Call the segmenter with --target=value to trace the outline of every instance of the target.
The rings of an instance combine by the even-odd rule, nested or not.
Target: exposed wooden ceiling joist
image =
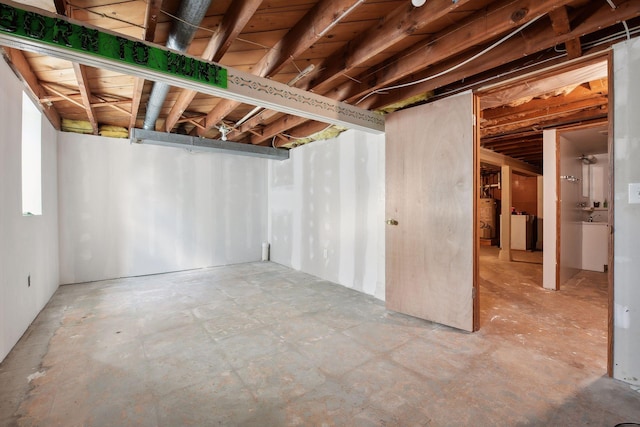
[[[54,2],[55,8],[57,13],[61,15],[66,16],[67,13],[66,8],[66,0],[54,0]]]
[[[471,63],[469,67],[446,72],[466,58],[454,57],[443,63],[399,81],[399,85],[425,79],[435,75],[439,76],[418,84],[392,91],[388,94],[379,94],[370,104],[370,108],[377,108],[396,103],[400,101],[470,77],[478,73],[485,72],[534,54],[554,47],[572,38],[580,37],[620,22],[634,18],[640,15],[640,2],[627,1],[612,11],[605,3],[599,6],[596,14],[592,14],[569,33],[564,35],[550,35],[548,24],[544,22],[539,22],[528,28],[517,38],[509,40],[482,56],[482,60]],[[548,58],[541,57],[539,60]],[[476,49],[474,53],[480,50]]]
[[[39,100],[47,96],[47,92],[33,72],[23,52],[17,49],[6,47],[2,47],[3,56],[16,73],[23,81],[27,90],[31,92],[33,100]],[[57,110],[53,107],[51,103],[44,103],[40,103],[43,112],[55,129],[61,130],[61,118]]]
[[[86,67],[77,63],[73,63],[73,68],[77,79],[83,105],[87,115],[88,120],[92,127],[93,133],[97,135],[99,130],[97,119],[91,101],[91,91],[88,85],[88,80],[86,72]]]
[[[134,84],[132,90],[132,98],[130,115],[129,124],[129,129],[135,128],[137,120],[139,110],[142,97],[143,88],[144,88],[145,79],[137,76],[134,80]]]
[[[528,175],[539,175],[543,172],[538,168],[533,166],[501,154],[493,152],[487,149],[481,148],[479,154],[481,162],[497,166],[503,166],[507,165],[512,167],[513,170]]]
[[[143,39],[148,42],[152,42],[155,40],[155,36],[158,18],[161,11],[162,0],[149,0],[146,9],[144,23]],[[135,77],[132,92],[132,101],[128,128],[130,129],[135,128],[140,107],[145,81],[145,79],[141,77]]]
[[[253,75],[262,77],[277,73],[286,64],[305,51],[332,28],[345,16],[364,0],[322,0],[315,5],[295,26],[291,28],[283,38],[270,49],[255,65],[252,70]],[[205,120],[205,126],[207,130],[215,126],[241,103],[231,100],[224,100],[219,103],[208,114]],[[204,131],[200,128],[197,133],[204,136]]]
[[[390,15],[383,18],[380,23],[359,35],[348,44],[323,60],[308,77],[307,89],[325,93],[332,89],[331,85],[335,80],[379,54],[385,50],[392,47],[410,35],[421,29],[446,18],[448,14],[454,11],[459,15],[463,9],[466,15],[474,11],[464,8],[470,0],[463,0],[453,3],[448,0],[436,0],[429,2],[420,8],[415,8],[407,2],[404,7],[399,7]],[[249,121],[240,128],[240,134],[262,124],[278,113],[272,112],[265,112]]]
[[[125,61],[105,55],[91,55],[77,49],[71,49],[65,44],[47,43],[36,37],[29,37],[10,31],[0,31],[0,43],[71,61],[109,70],[126,72],[138,77],[143,77],[164,82],[170,85],[193,89],[215,96],[221,96],[241,102],[246,102],[289,113],[299,114],[308,118],[325,120],[331,123],[349,126],[370,132],[382,132],[384,128],[384,119],[376,114],[353,106],[316,95],[238,70],[226,66],[225,70],[227,75],[226,88],[187,78],[186,76],[159,70],[139,64],[135,61]],[[145,45],[136,40],[113,34],[110,36],[125,41],[133,46]],[[168,50],[155,46],[156,51],[164,52],[169,55]],[[43,16],[51,16],[48,12],[42,11]],[[193,63],[198,59],[189,59],[189,63]],[[204,67],[213,67],[209,63]]]
[[[193,57],[209,58],[231,69],[267,76],[266,82],[290,82],[309,63],[316,67],[295,83],[301,94],[322,95],[369,111],[395,104],[402,107],[414,102],[428,102],[462,90],[474,89],[552,65],[562,65],[574,57],[584,58],[628,36],[621,22],[626,20],[630,38],[640,33],[640,0],[616,0],[613,8],[609,1],[567,0],[428,0],[424,6],[415,9],[408,0],[295,0],[279,1],[240,0],[213,2],[201,24],[188,51]],[[83,81],[89,102],[84,101],[71,63],[42,53],[25,52],[21,58],[32,77],[24,77],[54,123],[55,115],[82,121],[92,108],[96,125],[113,124],[134,129],[152,84],[126,69],[91,68]],[[254,103],[244,98],[229,102],[223,94],[190,89],[171,89],[160,113],[159,123],[169,132],[177,127],[212,138],[218,135],[211,127],[222,122],[235,128],[228,138],[236,142],[293,146],[303,141],[291,137],[302,137],[326,129],[326,123],[276,111],[286,99],[254,111]],[[531,145],[539,146],[541,128],[548,126],[564,126],[575,120],[586,123],[606,119],[606,108],[566,98],[563,102],[576,108],[575,114],[561,111],[555,95],[537,98],[521,109],[484,110],[485,119],[495,121],[482,139],[485,146],[500,150],[499,142],[513,145],[522,159],[540,166],[541,160]],[[65,0],[47,0],[60,15],[68,13],[85,24],[94,25],[136,39],[165,43],[180,0],[145,0],[145,8],[139,1],[87,0],[69,3]],[[606,81],[592,81],[578,90],[590,92],[603,103],[607,96]],[[543,16],[515,36],[485,51],[507,34],[538,16]],[[390,91],[386,88],[400,84],[408,86]],[[0,4],[13,4],[8,0],[0,0]],[[209,114],[209,119],[203,126],[202,119]],[[59,92],[47,91],[45,85]]]
[[[455,3],[448,0],[434,0],[426,3],[423,7],[415,8],[407,1],[404,7],[397,8],[393,13],[383,19],[380,24],[373,27],[359,35],[352,41],[323,61],[317,68],[317,73],[309,76],[311,80],[310,88],[324,92],[330,88],[330,84],[338,77],[371,59],[376,55],[393,46],[407,37],[436,22],[447,19],[448,14],[455,12],[461,16],[471,13],[483,4],[479,2],[473,2],[469,0],[459,0]],[[469,3],[473,3],[472,8],[468,7]]]
[[[418,72],[451,56],[459,54],[472,47],[486,43],[494,38],[542,16],[547,12],[570,2],[569,0],[558,1],[504,0],[491,5],[488,9],[477,12],[460,22],[458,26],[444,30],[425,42],[421,42],[406,52],[402,52],[384,63],[374,72],[361,75],[344,83],[324,94],[332,99],[347,100],[347,102],[358,104],[363,97],[392,84],[406,76]],[[301,124],[303,120],[287,118],[282,118],[263,129],[261,138],[253,136],[250,142],[257,144],[288,129],[287,123]]]
[[[560,7],[550,12],[549,15],[551,19],[553,29],[557,35],[561,35],[568,34],[571,30],[571,26],[567,9],[566,7]],[[565,44],[567,51],[567,55],[569,59],[573,59],[582,56],[582,50],[579,36],[578,38],[570,39],[565,42]]]
[[[162,4],[162,0],[148,0],[145,16],[144,27],[143,39],[146,41],[153,42],[155,39],[156,28],[159,14],[160,14]]]
[[[579,122],[587,118],[598,117],[606,117],[608,113],[608,107],[603,104],[601,100],[593,100],[580,102],[566,107],[559,107],[530,116],[507,122],[501,122],[491,126],[486,126],[482,128],[482,135],[487,136],[505,133],[517,129],[526,128],[545,127],[548,123],[563,122]]]
[[[234,1],[230,9],[226,12],[221,24],[217,31],[212,35],[210,40],[202,55],[202,58],[209,61],[218,62],[225,54],[233,42],[244,28],[262,2],[262,0],[241,0],[239,1]],[[191,103],[198,92],[186,89],[182,89],[175,103],[171,109],[165,122],[165,129],[168,133],[172,130],[184,112]]]
[[[416,46],[408,52],[404,52],[391,60],[394,66],[390,67],[386,63],[375,72],[359,83],[352,81],[348,82],[349,94],[345,99],[354,100],[370,93],[372,88],[379,89],[392,84],[411,74],[424,70],[429,66],[461,53],[472,47],[485,44],[506,33],[519,28],[536,19],[540,19],[549,11],[570,3],[570,0],[546,0],[542,1],[524,0],[507,0],[491,5],[488,10],[483,10],[469,17],[452,29],[445,30],[441,33],[434,36],[434,40]]]

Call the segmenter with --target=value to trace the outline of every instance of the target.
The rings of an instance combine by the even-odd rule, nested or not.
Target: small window
[[[41,114],[38,108],[34,104],[27,94],[23,92],[22,107],[22,211],[24,216],[37,215],[42,215],[41,143]]]

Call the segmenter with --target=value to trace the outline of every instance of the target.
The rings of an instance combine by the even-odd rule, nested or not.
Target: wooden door
[[[386,305],[388,309],[468,331],[474,330],[474,275],[476,262],[474,249],[475,151],[473,94],[466,93],[432,103],[390,114],[386,121]]]

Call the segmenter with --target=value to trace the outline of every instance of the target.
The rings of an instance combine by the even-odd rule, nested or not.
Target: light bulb
[[[411,0],[413,6],[415,7],[419,7],[423,6],[426,2],[426,0]]]

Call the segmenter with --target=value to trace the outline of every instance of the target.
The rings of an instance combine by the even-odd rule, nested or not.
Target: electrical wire
[[[630,40],[630,34],[628,26],[626,21],[622,21],[622,23],[626,31],[627,39],[628,40]],[[612,0],[606,0],[607,2],[613,10],[617,9],[617,7],[613,2]]]
[[[550,58],[527,65],[515,68],[497,75],[475,82],[465,86],[456,88],[449,91],[440,93],[432,97],[434,100],[455,94],[480,85],[501,79],[515,73],[519,73],[533,67],[538,66],[547,62],[551,62],[561,58],[566,55],[566,50],[555,46],[554,51],[562,54]],[[582,45],[582,49],[590,49],[594,47],[609,43],[621,38],[628,37],[640,33],[640,26],[631,28],[627,31],[623,31],[609,35]]]
[[[108,15],[104,13],[95,11],[90,8],[81,6],[75,5],[71,3],[67,2],[67,5],[77,10],[83,10],[89,13],[91,13],[101,17],[111,19],[123,23],[143,29],[147,29],[143,26],[145,25],[140,25],[123,19]]]
[[[183,19],[163,9],[160,9],[160,12],[168,16],[177,21],[184,23],[184,24],[196,29],[206,31],[212,33],[216,33],[216,30],[214,30],[194,24]]]
[[[623,26],[624,26],[627,37],[627,40],[630,40],[631,38],[629,28],[626,21],[622,21]]]
[[[352,12],[358,6],[366,0],[360,0],[343,12],[339,16],[335,17],[329,25],[323,29],[320,33],[316,34],[318,38],[322,37],[340,22],[344,18]],[[194,28],[216,34],[217,30],[212,30],[212,29],[192,24],[161,8],[160,12],[174,19],[182,22]],[[275,48],[255,42],[237,37],[235,40],[259,46],[265,49],[270,50]],[[273,9],[271,12],[273,13]]]
[[[582,46],[583,49],[588,49],[617,40],[617,39],[624,38],[630,39],[631,36],[640,33],[640,26],[630,28],[626,25],[626,21],[622,21],[625,27],[625,30],[601,38],[584,44]],[[557,46],[553,49],[559,53],[565,53],[566,49],[561,48]]]
[[[487,78],[467,85],[463,87],[459,87],[446,92],[443,92],[433,96],[433,97],[429,99],[437,99],[449,96],[456,93],[462,92],[468,89],[503,78],[515,73],[519,73],[526,70],[530,68],[536,67],[542,64],[556,60],[561,58],[566,55],[559,55],[549,58],[527,65],[520,67],[515,68],[509,71],[504,72],[500,74],[493,76]]]
[[[111,3],[101,4],[93,6],[87,6],[87,9],[90,9],[100,7],[100,8],[110,6],[115,6],[127,3],[136,2],[136,1],[145,3],[146,4],[147,3],[142,0],[124,0],[120,1],[116,1]]]
[[[160,12],[171,18],[181,22],[194,28],[200,30],[213,34],[217,33],[217,30],[212,30],[212,29],[196,25],[193,24],[165,10],[161,9]],[[260,43],[238,37],[233,40],[235,40],[260,47],[266,50],[275,49],[273,48]]]
[[[448,69],[430,76],[411,82],[380,88],[370,92],[355,103],[357,105],[369,97],[375,94],[381,93],[385,91],[393,90],[420,84],[444,75],[461,67],[469,63],[482,56],[503,43],[526,28],[531,25],[544,16],[545,15],[539,15],[516,29],[488,47],[474,55]]]

